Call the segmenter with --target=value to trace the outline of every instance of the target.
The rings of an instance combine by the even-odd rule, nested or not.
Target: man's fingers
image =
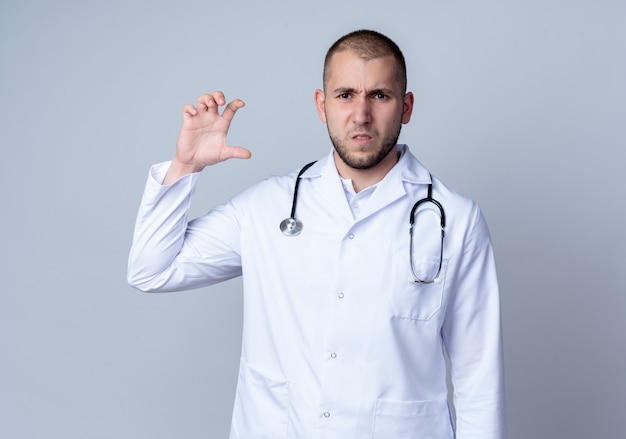
[[[226,147],[224,157],[223,155],[222,160],[225,160],[230,158],[245,159],[249,159],[251,156],[251,152],[243,147],[236,146]]]
[[[223,92],[217,91],[212,93],[208,94],[201,95],[197,100],[197,106],[200,111],[208,111],[210,110],[216,114],[219,107],[225,104],[225,98]]]
[[[183,115],[185,120],[191,119],[197,116],[208,115],[210,120],[218,120],[213,118],[220,117],[219,111],[219,107],[223,106],[226,102],[224,94],[219,91],[202,95],[197,98],[196,106],[188,104],[183,107]],[[221,115],[229,124],[237,111],[237,110],[245,106],[245,103],[239,99],[235,99],[229,103],[224,109]],[[202,116],[199,120],[205,120]]]
[[[191,104],[187,104],[183,106],[183,117],[186,119],[195,116],[198,112],[196,108],[192,105]]]
[[[207,112],[211,108],[215,114],[219,106],[214,97],[208,94],[205,94],[200,96],[197,100],[197,107],[199,112]]]
[[[239,99],[235,99],[228,104],[224,110],[222,114],[223,117],[229,121],[231,121],[238,109],[242,108],[245,106],[245,102]]]

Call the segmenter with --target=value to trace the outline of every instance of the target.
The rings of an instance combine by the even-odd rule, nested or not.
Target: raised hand
[[[218,91],[209,94],[205,94],[199,97],[195,106],[187,103],[183,108],[183,123],[177,140],[175,156],[163,184],[169,184],[183,175],[202,170],[206,167],[232,158],[248,159],[252,154],[247,149],[237,146],[227,146],[226,137],[232,120],[236,112],[246,104],[238,99],[229,102],[220,115],[219,107],[224,106],[226,101],[223,93]]]

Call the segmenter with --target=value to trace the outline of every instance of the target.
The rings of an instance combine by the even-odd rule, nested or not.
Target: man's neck
[[[342,178],[351,180],[356,193],[380,182],[395,165],[399,160],[400,152],[396,146],[380,163],[372,168],[366,169],[358,169],[350,167],[340,158],[336,152],[333,154],[337,171]]]

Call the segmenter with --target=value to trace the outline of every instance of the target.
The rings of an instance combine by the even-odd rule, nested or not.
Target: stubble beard
[[[371,169],[383,161],[387,156],[395,147],[399,138],[401,129],[401,125],[399,125],[395,133],[383,139],[380,146],[370,154],[364,157],[360,157],[355,154],[350,153],[346,147],[344,141],[335,136],[328,130],[331,141],[338,155],[345,164],[354,169],[363,170]]]

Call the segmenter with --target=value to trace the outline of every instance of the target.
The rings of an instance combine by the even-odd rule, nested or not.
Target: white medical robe
[[[153,166],[140,207],[129,262],[128,281],[143,291],[170,291],[203,287],[243,274],[244,304],[242,353],[230,438],[354,439],[359,438],[398,439],[501,439],[505,437],[503,375],[499,295],[493,253],[488,228],[477,205],[433,178],[433,197],[444,206],[446,221],[442,268],[436,283],[418,284],[412,279],[409,261],[409,212],[416,201],[425,197],[432,177],[404,145],[399,145],[401,159],[378,185],[354,219],[331,153],[313,166],[301,178],[296,215],[305,224],[301,234],[290,238],[279,231],[279,224],[290,212],[297,169],[287,175],[266,179],[189,223],[187,216],[198,174],[187,175],[168,187],[160,185],[169,164]],[[440,219],[431,205],[419,210],[416,220],[414,264],[417,275],[432,276],[439,264]],[[456,416],[455,434],[448,405],[444,351],[449,355]]]

